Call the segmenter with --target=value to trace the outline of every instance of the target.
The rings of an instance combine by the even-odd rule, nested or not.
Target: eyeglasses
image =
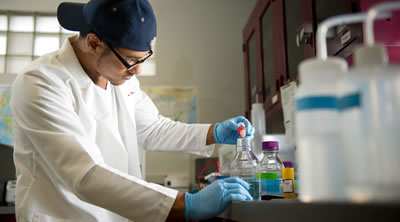
[[[114,54],[126,68],[127,70],[128,71],[135,67],[137,65],[142,63],[150,57],[153,53],[152,49],[151,51],[150,49],[149,54],[141,58],[124,59],[110,44],[106,43],[106,44],[111,50]]]

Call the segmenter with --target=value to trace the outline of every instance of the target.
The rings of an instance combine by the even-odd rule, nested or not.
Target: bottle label
[[[262,180],[261,181],[261,188],[263,195],[273,195],[280,196],[283,194],[281,186],[282,182],[282,180],[280,179],[264,179]]]
[[[267,179],[271,180],[276,179],[274,180],[278,179],[278,174],[276,173],[261,173],[261,180],[265,180]]]
[[[338,99],[334,96],[309,96],[311,97],[300,98],[296,100],[296,110],[299,111],[305,111],[317,109],[338,109]]]
[[[278,178],[278,173],[261,173],[261,188],[263,195],[278,195],[276,196],[282,195],[281,185],[282,181],[281,178]]]
[[[293,193],[294,191],[293,180],[291,179],[283,179],[283,192],[286,193]]]
[[[347,95],[339,99],[339,109],[342,111],[344,111],[348,109],[355,108],[359,108],[361,105],[361,94],[359,93],[355,93]]]

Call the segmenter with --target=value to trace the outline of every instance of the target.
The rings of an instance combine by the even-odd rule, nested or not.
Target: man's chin
[[[121,80],[119,81],[110,81],[111,84],[116,86],[121,85],[127,81],[128,80]]]

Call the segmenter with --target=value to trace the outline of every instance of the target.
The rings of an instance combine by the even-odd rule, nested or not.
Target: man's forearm
[[[166,221],[186,221],[185,214],[185,193],[181,192],[178,192],[177,196],[173,205],[168,216]]]
[[[214,132],[214,128],[215,124],[212,124],[209,129],[207,134],[206,145],[216,144],[215,143]]]

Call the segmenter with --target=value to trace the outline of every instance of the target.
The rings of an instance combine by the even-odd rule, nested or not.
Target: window
[[[34,59],[44,54],[55,50],[59,48],[67,37],[75,33],[64,29],[60,26],[55,15],[53,14],[31,13],[5,12],[0,12],[0,73],[16,74],[19,72]]]
[[[0,74],[6,73],[9,74],[16,74],[20,71],[33,60],[46,53],[54,51],[61,47],[65,40],[70,36],[76,33],[66,30],[59,25],[57,18],[55,14],[18,12],[0,11]],[[156,74],[155,63],[155,53],[142,66],[142,74],[151,76]]]

